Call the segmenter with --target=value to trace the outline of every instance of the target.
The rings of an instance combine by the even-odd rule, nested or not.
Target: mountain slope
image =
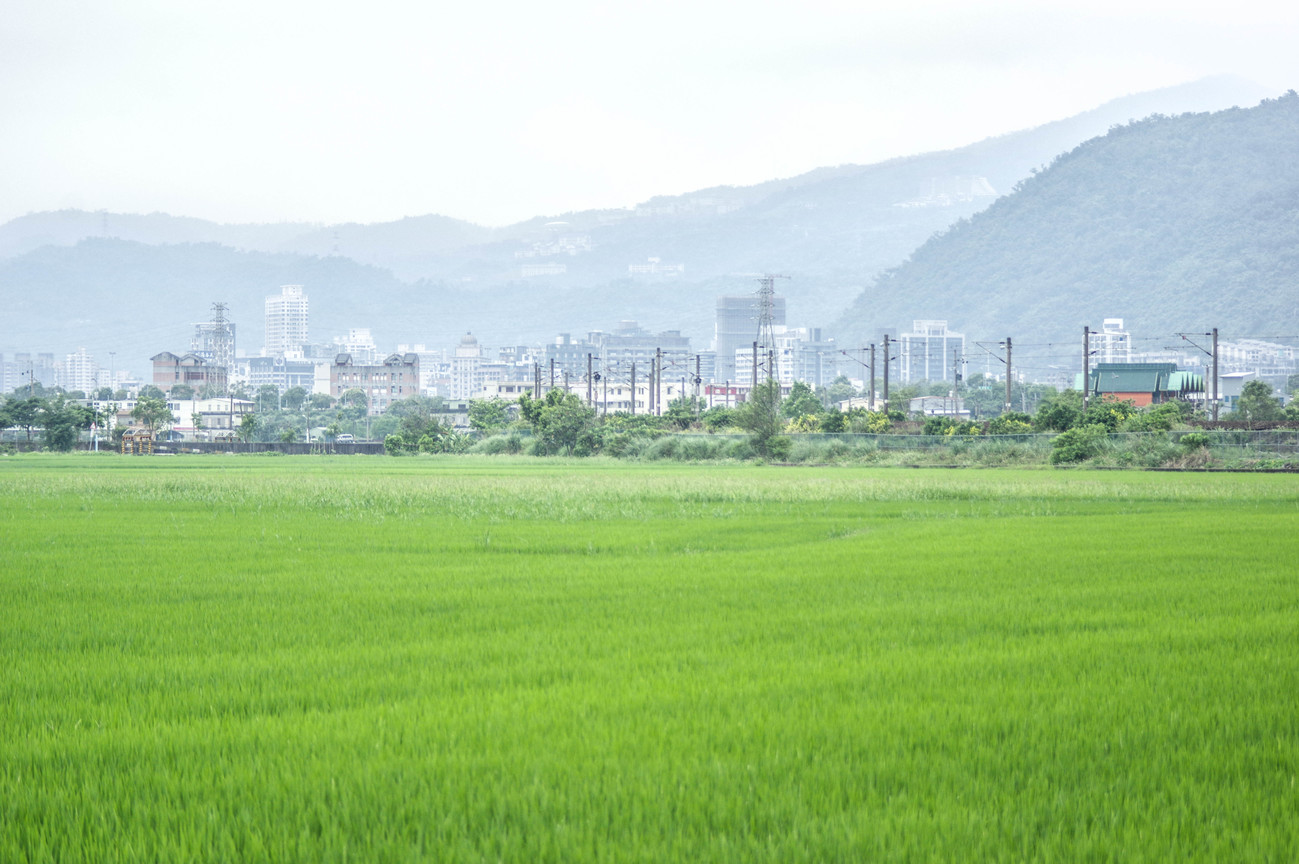
[[[1239,336],[1299,332],[1299,98],[1292,92],[1251,109],[1151,118],[1120,127],[1067,153],[986,210],[922,245],[905,264],[885,274],[860,296],[834,329],[847,339],[860,340],[882,327],[907,326],[912,318],[947,318],[954,329],[976,337],[1016,335],[1021,339],[1068,340],[1106,316],[1124,316],[1129,329],[1155,335],[1213,327]]]

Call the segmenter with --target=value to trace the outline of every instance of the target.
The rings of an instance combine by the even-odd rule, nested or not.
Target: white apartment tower
[[[265,301],[265,339],[264,354],[268,356],[296,355],[308,341],[308,298],[301,285],[283,285],[280,295],[268,296]]]
[[[912,332],[901,334],[898,338],[898,343],[901,371],[900,377],[903,383],[926,381],[953,381],[956,373],[956,362],[965,354],[965,338],[963,334],[951,331],[946,320],[914,320]]]
[[[67,391],[80,391],[92,397],[98,386],[99,367],[92,356],[88,354],[85,348],[81,346],[76,353],[67,355],[62,369],[61,384]]]
[[[1124,318],[1106,318],[1103,322],[1103,329],[1099,332],[1094,331],[1089,334],[1092,363],[1132,363],[1132,345],[1130,333],[1124,329]]]

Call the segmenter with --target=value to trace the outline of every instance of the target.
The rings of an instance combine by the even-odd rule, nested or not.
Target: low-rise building
[[[153,384],[167,394],[178,384],[189,385],[197,394],[209,386],[217,392],[226,392],[228,384],[228,372],[224,366],[216,365],[193,353],[179,355],[165,351],[152,357],[153,369]]]
[[[350,354],[338,354],[330,368],[329,395],[336,400],[349,390],[356,389],[362,391],[367,398],[368,414],[381,415],[391,404],[420,393],[419,356],[413,353],[390,355],[379,364],[371,365],[355,364]]]

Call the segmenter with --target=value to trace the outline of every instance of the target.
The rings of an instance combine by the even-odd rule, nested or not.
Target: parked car
[[[342,433],[336,437],[336,443],[354,443],[355,439],[354,435],[349,433]]]

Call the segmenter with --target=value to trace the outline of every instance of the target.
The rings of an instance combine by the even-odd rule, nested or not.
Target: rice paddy
[[[1114,860],[1290,861],[1299,859],[1299,481],[1291,476],[672,465],[560,460],[196,457],[137,459],[85,456],[0,458],[0,862],[537,860],[541,861]]]

